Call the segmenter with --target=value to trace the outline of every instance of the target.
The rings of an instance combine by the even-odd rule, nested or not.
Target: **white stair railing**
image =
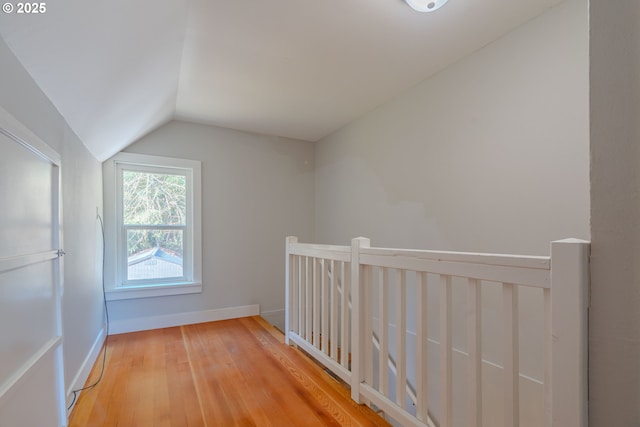
[[[586,427],[586,335],[589,242],[573,240],[553,242],[550,257],[533,257],[371,248],[367,238],[354,239],[351,247],[301,244],[294,238],[287,238],[286,341],[301,347],[351,386],[352,399],[374,405],[405,426],[450,427],[454,425],[454,395],[452,325],[453,307],[452,284],[466,279],[466,383],[465,426],[482,426],[487,414],[483,414],[482,291],[486,283],[499,283],[502,289],[502,359],[503,425],[515,427],[521,426],[520,406],[519,321],[518,293],[521,287],[538,288],[544,297],[544,413],[539,415],[546,427]],[[426,344],[435,342],[427,336],[427,284],[435,279],[439,290],[439,370],[431,373]],[[415,302],[416,314],[415,330],[416,336],[414,378],[407,378],[407,278],[409,274],[416,292],[409,300]],[[437,378],[439,406],[433,408],[428,400],[428,378]],[[388,328],[393,323],[396,339],[391,340]],[[407,394],[415,405],[415,412],[407,406]],[[388,384],[388,372],[395,383]],[[379,356],[374,367],[374,354]]]

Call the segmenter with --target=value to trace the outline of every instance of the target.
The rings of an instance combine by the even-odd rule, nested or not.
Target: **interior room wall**
[[[569,0],[446,69],[318,143],[316,149],[316,239],[324,243],[347,244],[350,238],[362,235],[371,238],[373,245],[468,251],[503,252],[540,255],[549,254],[549,241],[568,237],[589,238],[588,53],[587,0]]]
[[[101,278],[101,238],[95,208],[102,212],[102,167],[71,130],[61,115],[24,69],[5,43],[0,38],[0,62],[2,66],[2,77],[0,81],[0,104],[12,115],[60,154],[62,161],[62,199],[63,221],[62,228],[63,248],[66,253],[64,260],[63,326],[65,385],[68,389],[84,384],[83,371],[94,363],[87,359],[97,341],[98,350],[103,329],[103,318]]]
[[[370,237],[372,246],[538,255],[548,255],[551,241],[570,237],[590,239],[589,142],[588,4],[586,0],[568,0],[448,68],[316,144],[316,242],[347,245],[354,236]],[[542,293],[527,289],[520,291],[520,346],[522,377],[523,425],[535,426],[543,424],[542,373]],[[493,332],[502,328],[500,317],[501,294],[498,287],[485,287],[483,329],[485,366],[485,384],[500,383],[501,343]],[[453,319],[454,348],[465,351],[464,292],[454,285],[454,305],[460,307]],[[490,393],[485,398],[484,422],[490,425],[500,425],[501,398]],[[429,298],[430,325],[438,325],[438,300],[436,291]],[[466,425],[464,404],[453,404],[458,418],[454,425]],[[432,369],[438,369],[438,344],[430,343]],[[408,346],[415,345],[415,326],[409,321]],[[455,372],[464,371],[465,359],[454,361]],[[438,400],[437,387],[433,386],[432,398]],[[416,319],[409,305],[407,318]],[[437,340],[437,332],[428,336]]]
[[[640,50],[640,3],[621,0],[613,1],[591,0],[590,4],[591,184],[591,226],[592,240],[591,263],[591,290],[589,358],[590,385],[589,400],[589,426],[640,426],[640,265],[638,261],[640,254]]]
[[[314,149],[312,143],[254,134],[192,123],[173,121],[128,147],[125,151],[129,152],[198,160],[202,162],[203,293],[198,294],[114,301],[109,302],[110,312],[115,322],[134,319],[249,305],[260,304],[262,315],[280,328],[284,328],[284,261],[285,237],[293,233],[305,240],[313,238],[314,216]]]

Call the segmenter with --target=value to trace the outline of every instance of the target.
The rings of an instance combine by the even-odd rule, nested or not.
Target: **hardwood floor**
[[[283,335],[260,317],[246,318],[110,336],[104,379],[95,388],[82,392],[71,415],[69,427],[234,427],[255,426],[259,427],[370,426],[390,426],[368,408],[352,401],[346,388],[334,380],[299,350],[283,345]],[[99,375],[102,362],[99,358],[87,384]]]

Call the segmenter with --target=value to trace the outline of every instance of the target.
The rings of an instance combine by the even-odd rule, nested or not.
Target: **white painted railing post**
[[[586,427],[588,423],[588,384],[587,380],[588,370],[587,358],[588,354],[588,337],[589,271],[589,242],[574,239],[551,242],[551,331],[547,331],[548,341],[547,350],[550,354],[547,359],[551,359],[550,373],[551,385],[551,396],[547,396],[547,411],[550,411],[550,422],[552,427]]]
[[[364,346],[367,344],[364,337],[365,323],[364,313],[365,311],[363,294],[364,294],[363,284],[361,280],[362,267],[360,264],[360,249],[370,247],[370,240],[362,237],[352,239],[351,270],[352,316],[351,350],[352,354],[351,371],[351,396],[353,400],[359,403],[363,403],[360,392],[360,385],[364,378]]]
[[[293,313],[294,306],[293,291],[293,283],[290,281],[294,280],[293,275],[293,268],[292,257],[290,253],[290,244],[298,243],[298,239],[295,235],[286,237],[285,278],[285,343],[289,346],[289,337],[291,326],[291,313]]]

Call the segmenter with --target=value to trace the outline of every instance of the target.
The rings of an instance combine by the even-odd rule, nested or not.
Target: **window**
[[[109,242],[113,249],[110,258],[115,269],[108,294],[108,299],[119,299],[201,292],[200,197],[200,162],[128,153],[120,153],[105,164],[105,206],[112,205],[113,218],[107,218]]]

